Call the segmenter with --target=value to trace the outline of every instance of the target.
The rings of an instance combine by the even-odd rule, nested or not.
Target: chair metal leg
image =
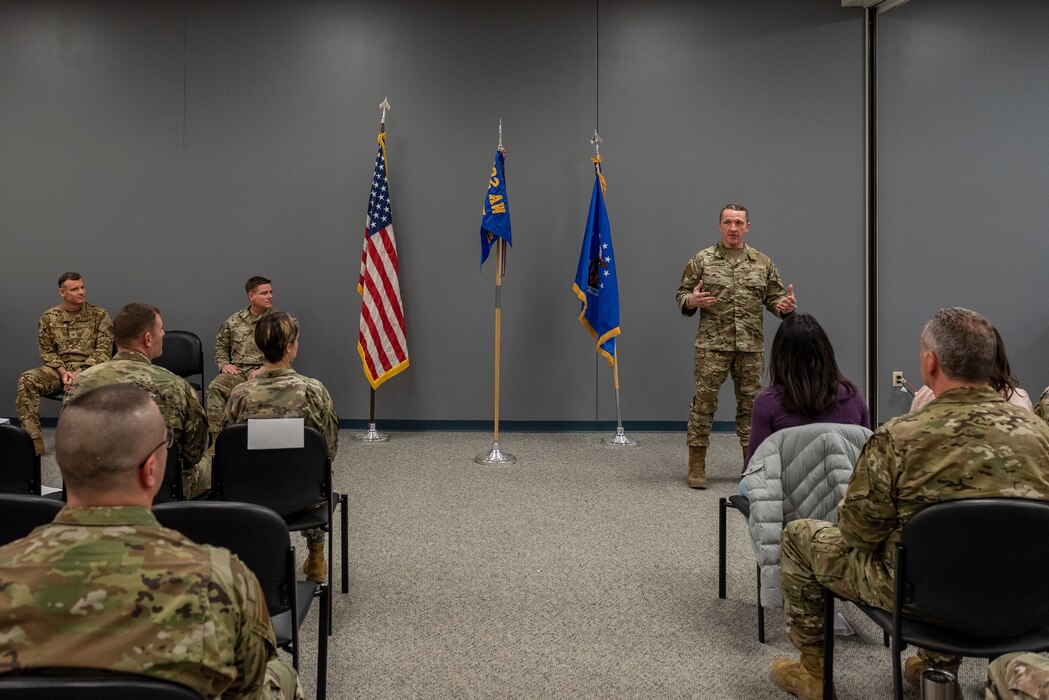
[[[823,631],[824,635],[823,650],[824,669],[823,686],[823,698],[833,698],[833,661],[835,636],[834,629],[835,596],[829,591],[824,591],[824,616]]]
[[[349,589],[348,572],[349,574],[348,553],[348,516],[349,494],[344,492],[341,497],[342,508],[341,519],[341,528],[342,566],[342,593],[347,594]]]
[[[287,579],[291,581],[290,600],[292,647],[293,667],[298,673],[300,658],[299,626],[297,597],[298,593],[296,584],[294,583],[295,577],[294,547],[290,547],[288,554],[288,561],[287,565],[289,574]]]
[[[765,613],[761,599],[761,588],[760,565],[756,569],[757,594],[756,599],[757,603],[758,623],[758,639],[759,643],[765,643]]]
[[[723,497],[719,499],[719,598],[724,599],[726,595],[726,515],[727,499]]]
[[[894,694],[895,700],[903,700],[903,690],[902,665],[900,655],[902,651],[898,639],[894,637],[892,640],[893,670]]]
[[[318,617],[318,648],[316,694],[317,700],[326,700],[326,689],[328,665],[328,638],[331,634],[330,629],[324,624],[325,616],[322,611],[326,606],[330,611],[331,605],[331,592],[329,584],[323,584],[321,590],[321,613]]]

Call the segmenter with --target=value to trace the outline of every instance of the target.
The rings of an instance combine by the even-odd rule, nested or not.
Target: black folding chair
[[[0,425],[0,493],[41,494],[41,466],[40,457],[36,454],[32,440],[25,431],[6,422]]]
[[[191,377],[200,376],[199,382],[190,381],[190,385],[199,392],[206,386],[204,374],[205,366],[201,339],[195,333],[179,330],[170,330],[165,332],[163,340],[162,354],[153,360],[153,364],[167,369],[173,373],[188,380]]]
[[[945,654],[990,659],[1013,651],[1049,651],[1049,597],[1046,593],[1046,582],[1049,578],[1049,502],[1015,498],[985,498],[945,501],[922,508],[905,523],[896,551],[893,612],[857,603],[857,607],[891,636],[895,699],[904,697],[900,653],[909,644]],[[824,697],[831,697],[833,682],[833,595],[826,595],[824,629]]]
[[[212,467],[212,500],[248,502],[266,506],[283,517],[290,531],[295,532],[318,527],[326,530],[328,535],[328,581],[332,583],[333,551],[333,517],[335,509],[341,504],[342,593],[348,593],[348,496],[333,491],[331,465],[324,436],[311,426],[304,427],[304,444],[303,448],[248,449],[248,424],[242,423],[226,427],[218,436]]]
[[[171,501],[183,501],[182,461],[177,446],[169,447],[165,469],[164,480],[153,500],[154,505]]]
[[[294,669],[299,670],[301,650],[299,631],[315,597],[321,598],[318,620],[317,698],[324,698],[326,693],[330,597],[329,585],[296,580],[294,547],[290,544],[290,535],[284,520],[269,508],[249,503],[184,501],[163,504],[154,508],[154,514],[162,525],[181,533],[197,543],[223,547],[237,555],[258,578],[266,599],[278,645],[292,653]]]
[[[61,501],[37,495],[0,493],[0,527],[0,547],[26,536],[37,527],[51,522],[64,505]]]
[[[36,700],[56,698],[75,700],[140,700],[145,697],[154,700],[202,700],[203,696],[192,688],[169,681],[142,675],[77,668],[39,668],[17,673],[0,675],[0,700]]]
[[[732,508],[740,512],[744,519],[750,519],[750,502],[746,496],[737,494],[726,498],[719,498],[719,598],[723,600],[726,596],[726,531],[727,527],[726,518],[727,508]],[[761,587],[760,566],[756,566],[757,614],[757,631],[759,643],[765,643],[765,612],[761,602]]]

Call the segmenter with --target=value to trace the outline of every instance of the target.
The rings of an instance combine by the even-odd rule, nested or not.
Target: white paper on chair
[[[279,418],[277,419],[248,419],[247,450],[258,450],[300,448],[304,448],[304,418]]]

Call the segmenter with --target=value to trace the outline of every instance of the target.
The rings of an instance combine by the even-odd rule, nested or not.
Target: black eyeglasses
[[[162,447],[166,447],[171,450],[175,443],[175,436],[173,431],[169,426],[166,430],[166,436],[164,440],[153,448],[143,459],[139,466],[141,468],[149,458],[153,454]]]

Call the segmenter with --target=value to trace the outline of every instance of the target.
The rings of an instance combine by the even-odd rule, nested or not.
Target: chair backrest
[[[190,331],[169,330],[164,333],[162,354],[153,360],[154,364],[167,369],[178,376],[185,378],[200,375],[203,383],[204,362],[202,344],[200,337]]]
[[[32,440],[27,433],[18,427],[6,423],[0,425],[0,493],[40,494],[41,474],[40,457],[36,454]]]
[[[171,501],[183,501],[182,472],[182,462],[179,451],[175,446],[167,450],[168,454],[165,470],[164,481],[153,500],[154,505]]]
[[[981,498],[945,501],[922,508],[905,523],[897,552],[896,577],[902,595],[905,612],[955,630],[988,638],[1010,637],[1028,632],[1049,622],[1049,598],[1045,584],[1049,577],[1049,502],[1014,498]]]
[[[276,616],[290,609],[294,583],[294,567],[289,532],[283,519],[271,510],[255,504],[232,502],[183,501],[160,504],[152,511],[163,526],[177,531],[199,544],[223,547],[236,554],[257,577],[263,589],[270,615]]]
[[[308,426],[304,428],[304,446],[300,448],[253,450],[247,448],[248,424],[236,424],[227,427],[218,435],[212,467],[212,500],[237,501],[264,505],[283,517],[291,516],[327,503],[331,490],[331,470],[325,439],[317,429]]]
[[[0,547],[26,536],[37,527],[51,522],[64,505],[62,501],[31,494],[0,494]]]
[[[0,700],[38,700],[42,698],[58,698],[73,700],[139,700],[144,697],[153,700],[202,700],[203,696],[192,688],[168,681],[141,675],[77,668],[38,668],[16,674],[0,674]]]

